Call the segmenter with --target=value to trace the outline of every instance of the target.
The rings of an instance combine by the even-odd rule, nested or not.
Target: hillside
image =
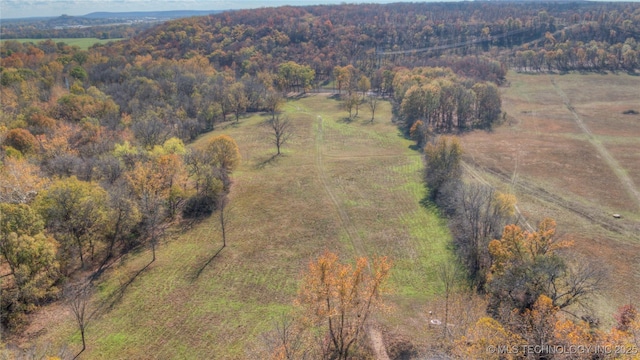
[[[222,247],[217,216],[189,228],[168,234],[158,251],[158,260],[132,279],[150,260],[150,251],[129,255],[102,276],[90,308],[98,311],[89,321],[87,358],[198,358],[215,354],[214,358],[248,358],[262,346],[261,335],[272,329],[279,316],[291,309],[302,271],[310,260],[328,248],[346,259],[381,254],[390,256],[394,264],[389,293],[386,297],[393,310],[375,320],[388,327],[404,324],[398,331],[420,343],[427,330],[424,323],[425,305],[442,289],[434,275],[439,263],[451,261],[448,230],[437,214],[420,206],[424,192],[420,180],[420,155],[407,147],[412,143],[398,136],[398,129],[390,123],[390,106],[384,102],[373,123],[365,110],[356,121],[345,123],[338,103],[323,93],[288,102],[283,113],[295,123],[295,136],[282,157],[274,157],[275,149],[269,142],[267,129],[262,124],[267,117],[258,115],[243,119],[239,125],[229,124],[197,140],[193,146],[198,147],[217,134],[228,134],[237,140],[243,159],[242,165],[233,176],[233,187],[230,196],[228,245],[206,266],[207,261]],[[37,342],[79,348],[79,338],[71,314],[55,314],[57,327],[38,321],[25,335],[38,334]]]

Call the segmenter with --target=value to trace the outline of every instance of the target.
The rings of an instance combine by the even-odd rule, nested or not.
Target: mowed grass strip
[[[283,149],[283,156],[273,157],[276,148],[269,143],[269,130],[263,124],[268,115],[254,115],[229,123],[202,137],[193,146],[203,146],[213,135],[228,134],[237,141],[243,158],[242,166],[234,174],[228,210],[229,227],[228,244],[204,269],[204,265],[222,246],[216,215],[184,231],[175,230],[165,238],[157,252],[158,259],[135,278],[120,296],[119,289],[152,259],[149,250],[132,254],[106,275],[99,285],[91,307],[102,306],[97,316],[90,320],[86,357],[94,359],[134,358],[246,359],[251,349],[261,345],[261,334],[273,328],[275,318],[291,309],[301,277],[309,262],[326,249],[339,253],[343,260],[352,261],[358,256],[388,255],[394,264],[389,288],[395,293],[387,297],[391,304],[402,303],[398,311],[384,317],[398,323],[419,317],[424,301],[440,291],[434,272],[438,265],[454,258],[448,247],[450,239],[446,225],[433,210],[423,208],[419,203],[424,195],[421,179],[421,159],[390,121],[390,105],[384,101],[378,109],[375,121],[371,124],[369,112],[361,108],[361,115],[351,122],[343,121],[346,114],[338,102],[320,93],[286,103],[284,114],[294,122],[295,136]],[[52,325],[39,340],[79,349],[79,338],[70,318],[65,323]],[[354,236],[361,242],[354,247]]]

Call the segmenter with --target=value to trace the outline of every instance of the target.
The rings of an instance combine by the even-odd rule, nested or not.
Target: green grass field
[[[129,282],[152,258],[149,250],[129,255],[103,277],[92,300],[91,309],[96,309],[87,329],[88,348],[83,357],[94,359],[174,359],[248,359],[262,344],[261,335],[273,328],[275,318],[291,309],[301,275],[308,263],[326,249],[339,253],[343,260],[352,261],[358,256],[388,255],[394,262],[387,299],[393,310],[373,319],[385,327],[403,324],[401,331],[411,338],[423,338],[428,324],[415,320],[424,318],[424,305],[441,289],[434,273],[439,263],[453,261],[447,224],[434,212],[419,205],[424,193],[421,181],[421,159],[391,121],[390,105],[383,101],[372,124],[367,110],[361,109],[360,117],[348,123],[339,102],[320,93],[286,103],[284,114],[294,122],[295,135],[279,157],[273,157],[276,148],[269,143],[269,132],[263,124],[267,116],[257,115],[242,119],[239,124],[230,123],[200,138],[193,146],[202,146],[212,135],[227,134],[237,140],[243,159],[242,165],[234,174],[228,210],[229,227],[228,244],[208,266],[202,267],[222,246],[216,215],[187,230],[175,230],[165,238],[158,250],[158,260],[143,271],[121,293],[120,288]],[[80,348],[80,338],[70,312],[61,310],[40,328],[32,328],[39,343],[49,343],[56,347],[67,345],[72,352]]]
[[[51,38],[55,43],[62,42],[72,46],[77,46],[85,50],[92,46],[96,44],[105,44],[109,42],[123,40],[121,39],[109,39],[87,38]],[[31,42],[36,44],[47,39],[4,39],[0,40],[0,44],[6,41],[16,41],[22,43],[27,43]]]

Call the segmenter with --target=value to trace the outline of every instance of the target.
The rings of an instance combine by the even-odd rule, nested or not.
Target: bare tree
[[[228,218],[226,217],[225,216],[225,211],[228,203],[228,199],[227,195],[223,193],[219,197],[218,205],[220,210],[219,219],[221,228],[221,232],[223,243],[223,248],[226,247],[226,230],[228,222]]]
[[[376,109],[378,104],[378,98],[376,94],[370,94],[368,97],[368,105],[371,112],[371,118],[370,122],[373,123]]]
[[[275,116],[273,119],[268,122],[269,126],[272,131],[272,140],[273,144],[277,147],[277,155],[281,155],[281,147],[289,140],[293,133],[292,128],[292,124],[290,120],[286,117]]]
[[[274,329],[265,335],[263,340],[266,346],[267,355],[262,353],[263,357],[270,356],[273,358],[290,360],[307,359],[312,358],[312,352],[309,345],[305,342],[304,330],[299,322],[294,318],[285,314],[280,315],[282,316],[274,320]]]
[[[566,276],[560,281],[549,284],[549,296],[552,300],[554,305],[562,309],[574,304],[582,302],[591,295],[603,290],[608,277],[608,270],[604,264],[600,263],[595,263],[578,258],[574,259],[575,265],[567,267]]]
[[[515,198],[498,192],[490,186],[478,183],[470,183],[459,187],[456,202],[457,214],[453,229],[459,252],[462,256],[470,276],[479,290],[484,287],[491,262],[488,249],[488,244],[492,240],[500,237],[502,229],[514,218],[513,206]]]
[[[443,340],[446,345],[449,329],[449,313],[450,299],[460,279],[461,275],[460,269],[454,263],[446,262],[448,263],[443,263],[438,267],[437,272],[438,277],[444,287],[445,305],[445,310],[443,326]]]
[[[75,289],[71,295],[69,306],[75,318],[77,324],[80,331],[82,343],[82,348],[79,353],[75,355],[74,359],[78,358],[81,353],[85,351],[86,347],[86,340],[85,336],[86,328],[89,318],[87,311],[88,304],[89,298],[89,290],[88,285]]]

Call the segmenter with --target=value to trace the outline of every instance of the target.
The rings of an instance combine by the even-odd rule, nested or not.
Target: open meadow
[[[108,44],[106,43],[122,40],[120,39],[109,39],[87,38],[52,38],[51,40],[56,43],[62,42],[67,44],[71,46],[77,46],[81,49],[86,50],[92,46],[96,44]],[[47,39],[25,39],[10,39],[10,40],[19,42],[20,43],[32,43],[36,44]],[[2,42],[9,41],[9,39],[0,40],[0,46]]]
[[[422,159],[391,121],[390,103],[382,102],[372,123],[369,111],[362,108],[355,121],[345,121],[347,112],[341,109],[340,102],[324,94],[312,94],[287,103],[283,112],[294,124],[294,136],[283,149],[283,156],[276,157],[265,122],[267,115],[255,115],[228,123],[201,137],[193,146],[199,147],[214,135],[228,134],[238,142],[243,163],[234,174],[227,215],[229,232],[226,247],[213,258],[222,245],[217,213],[192,227],[171,232],[164,238],[157,252],[157,260],[141,272],[151,259],[150,249],[129,255],[103,275],[90,304],[91,314],[87,331],[88,346],[84,358],[98,359],[197,358],[249,358],[262,344],[262,335],[274,327],[274,319],[292,308],[299,281],[309,262],[327,249],[338,253],[342,259],[352,261],[358,256],[388,255],[394,263],[386,299],[392,309],[374,319],[375,323],[390,328],[402,324],[401,332],[417,343],[423,342],[427,326],[425,303],[441,290],[434,272],[438,265],[453,259],[447,225],[434,211],[419,205],[424,193],[421,177]],[[43,311],[27,331],[26,336],[58,348],[66,344],[74,352],[82,346],[70,311],[58,306]]]
[[[508,115],[507,121],[492,132],[476,132],[465,135],[462,140],[465,151],[466,168],[471,176],[511,191],[518,197],[518,207],[525,220],[533,225],[544,217],[551,217],[557,220],[559,232],[564,239],[572,239],[575,245],[564,253],[575,262],[587,261],[590,265],[606,269],[610,275],[601,295],[588,305],[595,309],[603,324],[610,325],[613,319],[611,314],[621,305],[638,300],[640,292],[640,114],[623,114],[632,110],[640,112],[640,77],[623,74],[609,74],[525,75],[511,72],[507,78],[510,84],[502,88],[503,109]],[[612,214],[621,214],[621,219],[615,219]]]

